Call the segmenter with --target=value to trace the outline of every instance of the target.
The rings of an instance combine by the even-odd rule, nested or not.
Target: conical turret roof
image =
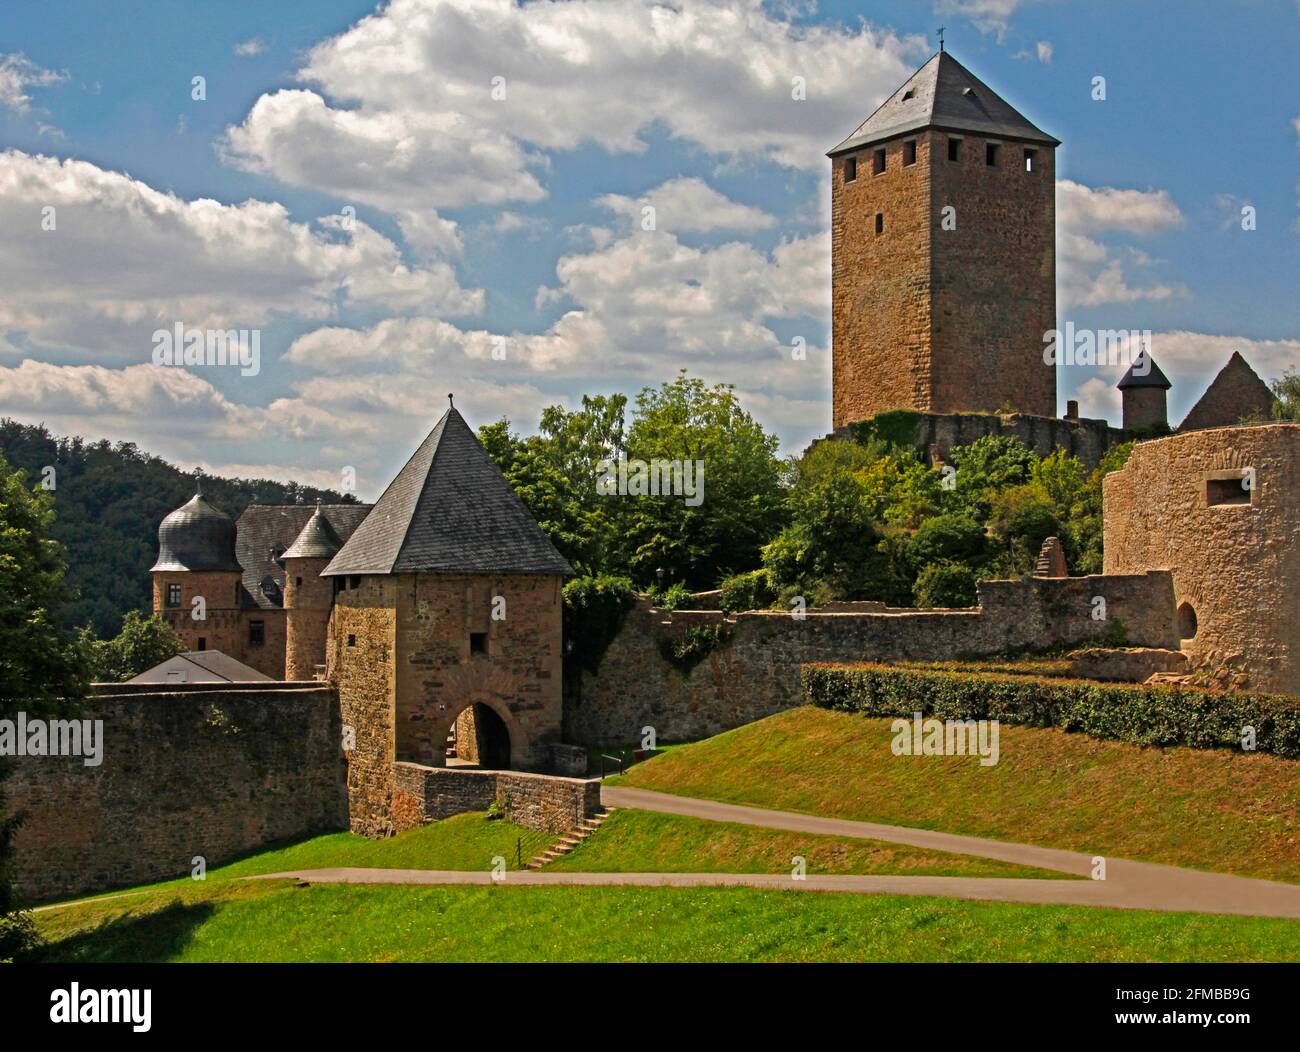
[[[280,559],[307,558],[333,558],[341,548],[343,543],[323,513],[318,500],[315,511],[289,548],[282,553]]]

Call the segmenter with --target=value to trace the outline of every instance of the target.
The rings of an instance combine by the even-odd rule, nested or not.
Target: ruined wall
[[[923,413],[918,415],[913,434],[913,445],[925,451],[930,459],[947,462],[953,448],[966,445],[986,436],[1015,438],[1044,458],[1057,449],[1063,449],[1094,469],[1108,450],[1126,440],[1125,432],[1110,426],[1105,420],[1077,419],[1070,420],[1021,414],[966,413],[954,414]],[[845,426],[827,435],[826,439],[853,440],[852,426]]]
[[[485,811],[496,801],[504,808],[506,818],[527,828],[560,834],[574,828],[600,809],[600,781],[511,771],[481,771],[458,768],[435,768],[401,761],[395,765],[396,793],[394,800],[394,812],[402,829],[469,811]]]
[[[640,741],[645,726],[653,727],[660,741],[692,739],[716,734],[802,703],[798,670],[803,663],[825,661],[939,660],[1085,642],[1109,632],[1116,619],[1125,626],[1129,642],[1168,647],[1176,638],[1172,586],[1168,573],[980,583],[981,607],[962,611],[891,611],[808,614],[802,621],[782,612],[755,611],[724,619],[719,613],[680,612],[665,624],[666,615],[641,602],[633,609],[593,675],[584,673],[571,689],[565,708],[565,738],[589,745],[614,745]],[[708,621],[721,625],[726,639],[689,672],[683,673],[662,655],[661,641]],[[1105,600],[1105,620],[1094,619],[1097,596]]]
[[[211,867],[275,841],[344,828],[343,770],[337,709],[332,691],[324,688],[177,684],[129,694],[122,685],[88,701],[82,718],[104,721],[103,761],[98,767],[86,767],[80,757],[21,757],[13,760],[13,773],[4,786],[7,807],[28,814],[16,837],[13,873],[20,897],[39,900],[188,875],[197,855]]]
[[[1300,531],[1300,424],[1279,424],[1196,431],[1138,444],[1123,470],[1108,475],[1104,483],[1105,572],[1130,573],[1157,568],[1171,570],[1175,602],[1183,613],[1183,650],[1194,664],[1226,665],[1244,670],[1254,689],[1300,694],[1300,619],[1296,615],[1296,590],[1300,583],[1300,547],[1294,542]],[[1242,478],[1253,471],[1253,488],[1243,489]],[[1211,503],[1225,496],[1241,502]]]

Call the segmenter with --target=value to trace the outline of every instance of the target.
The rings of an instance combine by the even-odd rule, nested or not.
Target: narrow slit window
[[[917,159],[917,142],[913,140],[903,142],[903,165],[910,166],[915,164]]]
[[[986,143],[986,166],[998,166],[999,145],[995,143]]]
[[[948,142],[948,160],[954,162],[960,161],[961,155],[962,139],[958,138],[949,137]]]
[[[884,220],[883,213],[876,213],[875,218],[875,233],[878,235],[882,234],[884,230]]]
[[[199,637],[197,641],[197,650],[200,652],[206,651],[206,637]]]
[[[264,621],[258,620],[253,620],[249,622],[249,633],[248,640],[250,645],[255,646],[262,646],[265,642],[265,625]]]
[[[356,638],[355,634],[348,634],[347,639],[347,647],[356,647]]]
[[[874,174],[882,174],[886,169],[886,152],[883,147],[874,151],[873,160],[873,168]]]
[[[1024,154],[1024,167],[1026,172],[1032,172],[1036,170],[1036,155],[1037,151],[1033,149],[1025,149]]]
[[[845,159],[844,168],[844,181],[847,182],[855,181],[857,177],[857,159],[853,157]]]

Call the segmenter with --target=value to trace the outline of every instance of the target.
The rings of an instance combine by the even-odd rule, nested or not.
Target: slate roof
[[[1172,385],[1145,349],[1137,357],[1116,386],[1121,390],[1144,387],[1159,387],[1169,390]]]
[[[236,524],[230,517],[206,501],[202,495],[200,483],[194,496],[184,505],[165,516],[159,527],[159,556],[150,571],[229,571],[240,572],[241,566],[236,559]]]
[[[1189,412],[1178,428],[1179,432],[1238,425],[1243,419],[1256,417],[1269,418],[1274,402],[1273,392],[1239,352],[1234,351],[1228,361]]]
[[[161,684],[175,681],[186,682],[210,682],[214,681],[235,682],[274,681],[271,677],[219,651],[194,651],[180,653],[131,678],[126,682],[146,684]],[[174,671],[181,672],[184,678],[174,681],[168,674]]]
[[[1052,146],[1059,145],[1059,140],[1038,128],[944,50],[933,56],[904,84],[872,113],[851,135],[827,154],[832,156],[924,128],[937,128],[1001,138],[1032,141]]]
[[[247,507],[237,521],[236,551],[243,570],[244,606],[270,609],[281,608],[285,577],[284,567],[275,559],[275,553],[283,553],[293,545],[316,512],[316,505],[262,505],[254,504]],[[364,504],[320,505],[320,511],[339,540],[344,543],[370,511],[371,506]],[[268,578],[274,581],[273,595],[268,595],[262,586]]]
[[[400,573],[404,572],[573,574],[572,569],[545,535],[457,410],[448,409],[325,570],[324,575]]]
[[[288,550],[282,554],[281,559],[303,558],[332,558],[341,548],[343,543],[324,514],[319,501],[313,514]]]

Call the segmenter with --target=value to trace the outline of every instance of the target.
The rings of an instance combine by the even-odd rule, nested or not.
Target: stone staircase
[[[567,854],[594,834],[615,809],[611,808],[604,808],[593,816],[585,819],[580,825],[563,836],[544,852],[527,862],[525,868],[536,870],[560,857]]]

